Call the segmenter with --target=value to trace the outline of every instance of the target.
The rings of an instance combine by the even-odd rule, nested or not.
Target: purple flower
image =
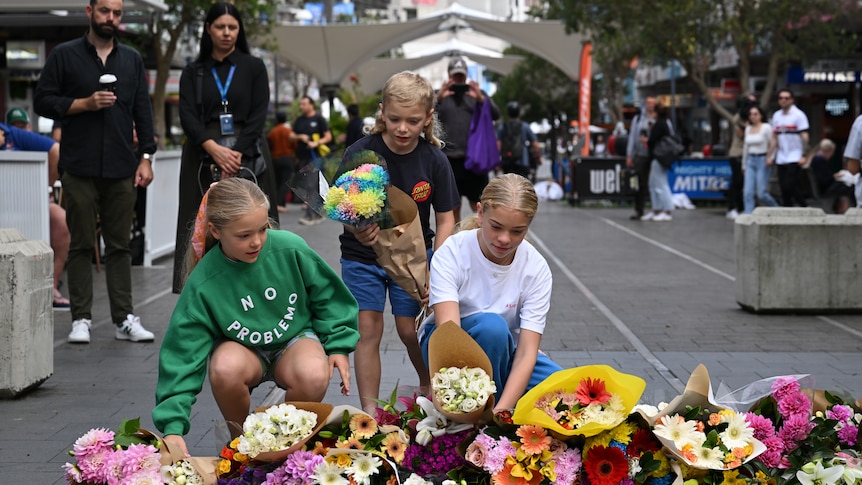
[[[555,465],[554,469],[556,474],[556,480],[553,484],[570,484],[574,482],[580,471],[582,463],[580,450],[574,448],[565,450],[554,458]]]
[[[838,430],[837,435],[840,441],[850,447],[855,446],[859,430],[856,426],[848,425]]]
[[[405,452],[405,456],[402,465],[420,476],[425,476],[454,469],[467,463],[463,457],[458,453],[457,447],[471,430],[467,430],[457,433],[440,435],[442,436],[432,438],[425,447],[416,443],[410,445]]]
[[[853,415],[852,409],[848,406],[837,404],[825,413],[829,419],[833,419],[843,423],[851,419]]]

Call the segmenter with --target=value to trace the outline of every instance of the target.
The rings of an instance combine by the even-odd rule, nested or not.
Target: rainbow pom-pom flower
[[[389,184],[389,175],[382,166],[374,164],[364,164],[339,176],[326,195],[324,202],[324,208],[328,217],[333,220],[352,225],[359,225],[364,222],[372,220],[381,213],[386,201],[386,188]]]

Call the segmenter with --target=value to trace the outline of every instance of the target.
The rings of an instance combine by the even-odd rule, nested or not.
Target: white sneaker
[[[639,219],[642,221],[652,221],[656,217],[656,213],[653,212],[649,212],[645,214]]]
[[[145,341],[154,341],[154,334],[148,331],[140,324],[140,317],[128,313],[126,320],[116,328],[115,337],[118,340],[129,340],[134,342]]]
[[[91,320],[89,319],[83,318],[72,321],[72,329],[67,339],[69,343],[90,343],[90,336]]]
[[[728,211],[726,215],[726,218],[732,220],[733,220],[738,217],[739,214],[737,210],[733,209],[729,211]]]
[[[656,215],[652,218],[653,221],[658,222],[667,222],[672,220],[672,216],[667,213],[663,212]]]

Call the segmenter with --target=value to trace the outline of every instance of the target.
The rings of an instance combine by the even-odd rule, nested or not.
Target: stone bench
[[[17,228],[0,228],[0,316],[0,398],[15,397],[38,386],[53,374],[54,329],[53,324],[53,252],[48,243],[40,240],[26,240]]]
[[[743,309],[757,313],[797,313],[862,312],[862,209],[853,208],[843,215],[828,215],[816,208],[764,208],[756,208],[753,213],[739,216],[736,220],[734,234],[736,254],[736,300]]]

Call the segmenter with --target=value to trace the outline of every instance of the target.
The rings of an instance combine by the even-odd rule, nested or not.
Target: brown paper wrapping
[[[378,236],[378,240],[373,246],[379,264],[394,281],[416,301],[421,301],[426,291],[429,275],[425,242],[417,206],[412,197],[394,186],[389,186],[388,193],[391,217],[397,226],[387,229],[381,230]]]
[[[458,325],[450,320],[437,327],[430,337],[428,349],[429,370],[432,376],[442,368],[447,367],[465,367],[482,368],[493,380],[493,369],[490,361],[485,352],[473,338]],[[470,413],[451,413],[444,410],[432,394],[432,402],[438,411],[452,421],[462,423],[476,424],[481,419],[485,421],[491,421],[495,395],[491,395],[483,408]],[[498,387],[502,384],[494,382]]]
[[[170,448],[163,438],[150,431],[143,429],[139,429],[138,436],[148,441],[156,440],[159,444],[160,462],[162,466],[166,466],[173,465],[183,460],[189,462],[196,471],[202,478],[205,485],[215,485],[217,481],[216,475],[217,457],[185,457],[182,451]]]
[[[257,461],[272,462],[284,460],[287,456],[301,448],[308,440],[319,432],[321,428],[325,425],[333,409],[331,404],[312,402],[288,401],[283,404],[291,404],[299,409],[314,413],[317,417],[317,423],[315,427],[309,435],[292,446],[286,449],[278,451],[260,453],[256,456],[252,458]],[[255,408],[254,412],[264,412],[268,407],[262,407],[260,408]]]

